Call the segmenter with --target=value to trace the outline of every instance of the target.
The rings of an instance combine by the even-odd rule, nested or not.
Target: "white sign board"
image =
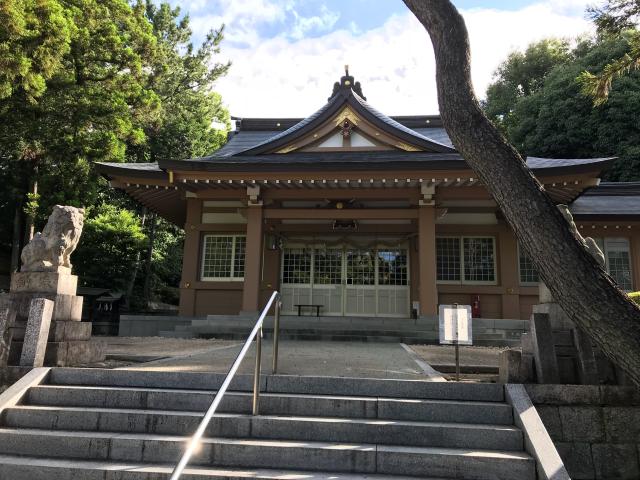
[[[472,319],[471,306],[465,305],[439,305],[439,336],[440,344],[449,344],[472,345]]]

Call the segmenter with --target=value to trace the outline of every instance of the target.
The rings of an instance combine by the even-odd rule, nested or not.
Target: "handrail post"
[[[256,336],[256,348],[255,369],[254,374],[253,397],[253,405],[252,412],[254,416],[259,414],[259,404],[260,384],[261,362],[261,353],[262,335],[263,331],[262,326]]]
[[[278,363],[279,336],[279,328],[280,318],[281,304],[280,297],[279,295],[275,303],[274,319],[273,340],[273,356],[272,373],[275,374],[277,373]]]
[[[279,293],[274,291],[259,317],[224,379],[215,396],[198,427],[188,443],[186,448],[178,463],[174,468],[171,475],[170,480],[179,480],[183,472],[192,456],[197,450],[208,425],[215,413],[240,366],[251,346],[253,339],[256,338],[256,370],[254,374],[253,413],[256,416],[259,412],[259,399],[261,360],[261,343],[263,331],[264,320],[273,305],[274,301],[279,298]]]

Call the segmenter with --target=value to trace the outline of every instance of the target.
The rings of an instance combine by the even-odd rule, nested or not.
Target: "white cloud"
[[[343,74],[343,64],[349,64],[351,73],[361,82],[364,94],[372,105],[389,115],[436,113],[437,106],[433,52],[427,34],[415,18],[408,12],[390,17],[381,27],[358,34],[352,29],[335,31],[313,38],[301,38],[289,31],[269,39],[260,38],[250,26],[253,20],[248,18],[241,23],[242,38],[250,42],[251,48],[223,45],[223,56],[231,59],[233,64],[229,75],[219,81],[217,88],[233,115],[250,117],[306,116],[323,105],[330,93],[334,82]],[[538,3],[516,11],[477,8],[463,12],[469,32],[472,49],[472,74],[476,91],[482,97],[495,69],[511,50],[525,48],[530,42],[551,36],[572,37],[593,29],[582,13],[589,0],[552,0]],[[331,12],[327,12],[327,20],[307,20],[303,28],[330,28]],[[279,19],[280,6],[277,10],[266,8],[261,18]],[[247,0],[267,5],[270,0]],[[236,12],[244,9],[236,5]]]
[[[295,18],[294,26],[291,33],[291,37],[295,39],[302,39],[308,32],[317,31],[327,31],[332,28],[340,17],[339,13],[330,10],[323,4],[319,15],[308,17],[301,16],[294,9],[292,12]]]

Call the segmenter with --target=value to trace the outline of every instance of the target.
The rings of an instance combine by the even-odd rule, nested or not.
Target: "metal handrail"
[[[256,339],[256,359],[254,372],[252,413],[256,416],[259,412],[259,401],[261,358],[261,344],[263,323],[266,316],[275,301],[274,335],[273,368],[273,373],[276,373],[277,365],[278,334],[280,307],[280,292],[274,291],[258,319],[254,327],[228,372],[221,386],[218,390],[210,406],[189,443],[183,455],[173,471],[170,480],[178,480],[198,446],[201,439],[211,419],[215,413],[247,352],[254,338]]]

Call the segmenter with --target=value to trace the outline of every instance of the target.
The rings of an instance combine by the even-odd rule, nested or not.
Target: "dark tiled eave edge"
[[[411,170],[454,170],[467,171],[471,169],[460,155],[455,153],[396,152],[354,153],[348,152],[336,153],[331,154],[309,153],[276,154],[252,156],[211,157],[204,159],[182,160],[169,160],[161,161],[159,167],[165,170],[184,171],[222,171],[239,172],[260,170],[261,171],[323,171],[329,168],[348,171],[354,170],[389,171],[404,169]],[[538,175],[557,175],[599,172],[607,169],[616,158],[607,158],[580,164],[567,164],[551,167],[531,168]]]
[[[354,170],[391,171],[404,169],[409,170],[454,170],[467,171],[471,169],[458,153],[391,152],[359,153],[345,152],[332,154],[300,153],[251,156],[214,157],[188,160],[163,160],[153,169],[151,164],[116,164],[96,163],[96,170],[105,177],[122,176],[133,178],[167,180],[167,170],[180,171],[224,172],[273,171],[325,171],[330,168],[337,170],[350,171]],[[593,159],[587,163],[577,164],[566,164],[553,167],[531,168],[538,175],[557,175],[599,172],[609,167],[615,158]]]
[[[167,173],[156,164],[120,163],[116,164],[112,163],[103,163],[97,162],[94,164],[97,171],[102,175],[108,178],[115,176],[127,174],[126,175],[131,178],[167,180]],[[151,164],[155,166],[155,168],[151,168]],[[140,168],[142,166],[145,168]]]
[[[621,213],[613,212],[615,213],[597,213],[593,214],[585,213],[572,213],[574,220],[586,222],[590,221],[601,222],[607,222],[630,221],[640,222],[640,212],[636,214],[631,214],[627,212]]]
[[[242,156],[262,154],[282,148],[303,137],[325,122],[347,105],[369,122],[385,132],[412,144],[424,148],[428,151],[446,153],[455,152],[455,149],[431,140],[384,116],[370,107],[363,100],[358,98],[350,89],[346,90],[343,89],[318,111],[306,119],[268,140],[256,146],[235,155]],[[214,157],[205,157],[211,159]]]

